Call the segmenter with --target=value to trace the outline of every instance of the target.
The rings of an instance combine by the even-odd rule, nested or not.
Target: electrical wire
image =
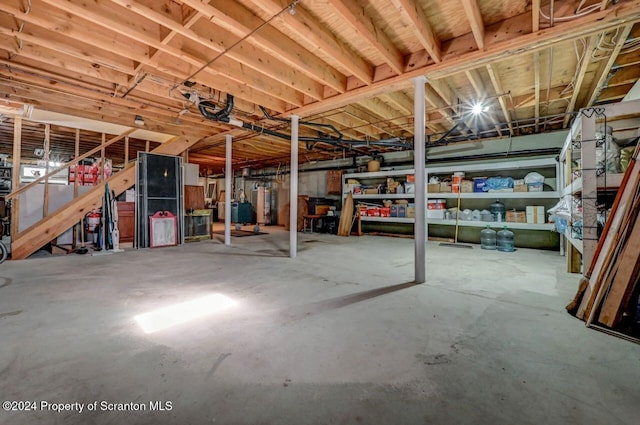
[[[581,9],[584,4],[586,0],[582,0],[578,7],[573,15],[559,17],[546,15],[540,8],[539,12],[540,16],[551,23],[556,22],[561,22],[573,20],[597,11],[602,6],[599,4],[594,4],[583,9]],[[609,0],[607,4],[611,1]]]
[[[294,0],[277,13],[259,25],[254,29],[227,48],[225,49],[203,65],[180,83],[175,85],[170,91],[171,91],[190,80],[223,56],[232,49],[250,37],[269,23],[284,12],[288,10],[291,15],[295,14],[295,8],[301,0]]]

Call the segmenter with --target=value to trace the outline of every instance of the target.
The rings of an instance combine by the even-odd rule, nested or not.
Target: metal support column
[[[231,198],[233,173],[232,168],[232,135],[225,135],[226,145],[225,172],[225,207],[224,216],[225,222],[224,233],[225,245],[230,246],[231,244]]]
[[[290,184],[290,258],[296,258],[297,254],[297,227],[298,205],[297,201],[298,195],[298,143],[299,117],[296,115],[291,115],[291,161]]]
[[[426,181],[425,158],[425,133],[426,123],[425,90],[426,78],[423,76],[413,78],[414,88],[414,148],[415,192],[415,211],[414,230],[415,252],[415,283],[424,283],[426,279],[426,235],[427,231],[426,224]]]

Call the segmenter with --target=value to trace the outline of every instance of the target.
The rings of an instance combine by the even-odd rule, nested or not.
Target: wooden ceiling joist
[[[481,14],[480,9],[478,5],[477,0],[461,0],[464,9],[468,19],[477,45],[479,49],[484,49],[484,25]]]

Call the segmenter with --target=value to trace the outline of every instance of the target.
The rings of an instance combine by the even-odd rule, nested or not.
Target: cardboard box
[[[526,206],[526,222],[530,224],[541,224],[546,222],[545,214],[545,210],[544,206]]]
[[[506,222],[521,223],[525,223],[526,221],[526,215],[525,211],[506,211]]]
[[[452,191],[452,187],[450,182],[441,182],[440,185],[440,192],[443,193],[451,193]]]
[[[430,219],[440,219],[440,220],[444,219],[445,215],[445,210],[441,209],[437,210],[427,210],[427,218]]]
[[[439,183],[430,183],[427,185],[427,189],[429,193],[440,193],[440,188],[441,184]]]
[[[378,188],[368,188],[364,190],[364,194],[379,194]]]
[[[525,184],[515,184],[513,190],[515,192],[528,192],[528,186]]]
[[[462,180],[460,183],[460,192],[463,193],[472,193],[474,190],[474,184],[472,181],[468,180]]]

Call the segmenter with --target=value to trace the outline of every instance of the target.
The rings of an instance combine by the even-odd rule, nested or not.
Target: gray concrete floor
[[[565,274],[564,259],[555,253],[524,249],[511,253],[443,247],[428,243],[428,284],[413,285],[413,241],[408,239],[300,234],[299,258],[288,259],[288,233],[269,227],[271,234],[233,239],[233,247],[225,248],[221,238],[169,248],[148,249],[98,257],[74,255],[3,263],[0,267],[0,399],[6,400],[56,403],[84,403],[84,412],[0,411],[1,424],[369,424],[640,424],[640,346],[585,328],[583,323],[567,315],[563,307],[576,290],[578,276]],[[135,315],[211,293],[221,293],[236,300],[238,305],[201,319],[146,335],[133,319]],[[101,402],[143,404],[148,410],[138,412],[104,411]],[[171,411],[149,411],[149,401],[171,401]],[[98,402],[97,411],[87,411],[87,404]]]

